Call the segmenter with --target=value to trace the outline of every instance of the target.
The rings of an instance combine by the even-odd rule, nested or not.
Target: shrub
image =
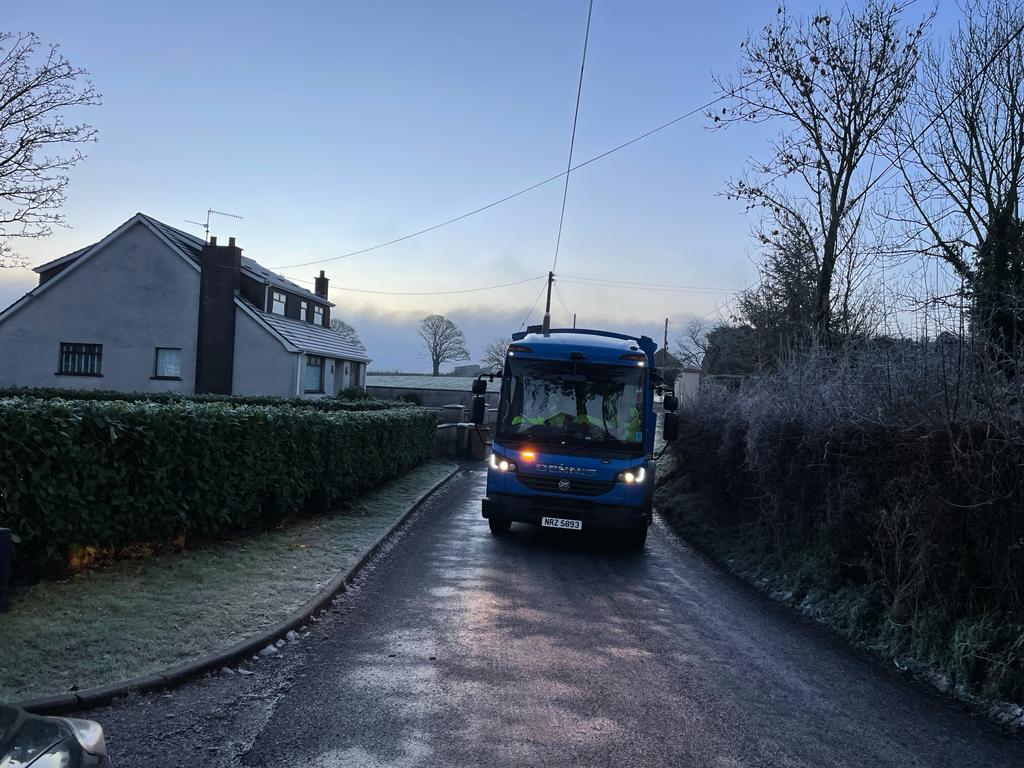
[[[231,403],[75,401],[12,398],[0,400],[0,526],[11,528],[19,538],[14,566],[21,576],[35,576],[54,563],[65,563],[72,547],[118,547],[140,542],[165,542],[180,538],[203,540],[280,520],[291,515],[326,509],[403,472],[430,457],[437,423],[432,412],[410,408],[360,412],[332,412],[306,408],[239,405]]]
[[[368,393],[365,389],[355,386],[349,386],[339,393],[338,399],[351,402],[373,400],[373,396]]]

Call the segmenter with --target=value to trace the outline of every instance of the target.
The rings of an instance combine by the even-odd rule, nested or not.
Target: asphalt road
[[[427,504],[330,614],[278,657],[249,663],[246,672],[209,677],[168,693],[138,697],[88,714],[104,724],[116,766],[295,766],[304,768],[458,766],[674,766],[729,767],[748,766],[1024,766],[1024,742],[1006,736],[957,705],[862,656],[718,570],[657,522],[643,554],[628,553],[611,541],[569,532],[544,532],[518,525],[505,538],[492,538],[478,512],[484,473],[463,471]]]

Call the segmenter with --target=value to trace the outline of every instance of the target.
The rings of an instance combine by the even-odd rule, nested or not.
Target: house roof
[[[371,360],[360,346],[347,341],[340,333],[329,328],[298,320],[257,310],[253,312],[259,320],[271,328],[289,344],[296,349],[305,353],[367,363]]]
[[[661,348],[655,353],[654,360],[654,364],[657,366],[669,368],[678,368],[683,367],[681,361],[674,355],[663,348]]]
[[[252,259],[242,256],[241,261],[241,269],[243,273],[260,282],[278,287],[307,299],[334,307],[332,303],[286,278],[264,267]],[[180,252],[197,263],[200,262],[202,249],[205,243],[203,239],[173,227],[140,212],[135,217],[144,220],[161,234]],[[65,263],[73,261],[85,254],[97,244],[93,244],[36,267],[32,270],[41,273]]]
[[[241,256],[241,268],[243,273],[258,281],[279,287],[305,298],[334,307],[332,303],[286,278],[264,267],[252,259]],[[204,244],[204,240],[193,235],[166,224],[139,212],[139,216],[144,218],[195,261],[199,262]]]
[[[33,268],[33,272],[40,273],[69,262],[73,261],[91,249],[97,243],[93,243],[70,253],[64,256]]]
[[[37,286],[0,312],[0,321],[6,320],[41,292],[51,289],[92,255],[136,223],[142,222],[168,244],[174,252],[198,272],[204,240],[170,226],[142,213],[138,213],[100,241],[34,268],[37,274],[67,263],[67,268],[51,279]],[[282,342],[286,349],[293,352],[297,351],[367,363],[371,361],[362,347],[346,341],[342,335],[332,329],[263,312],[236,295],[235,304],[249,314]],[[242,271],[255,279],[333,307],[331,303],[243,256]]]

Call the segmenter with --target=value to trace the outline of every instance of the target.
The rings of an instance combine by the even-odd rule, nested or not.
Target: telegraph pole
[[[669,318],[666,318],[664,328],[664,341],[662,350],[663,362],[663,368],[668,368],[667,359],[667,338],[668,332]]]
[[[548,276],[547,291],[546,306],[543,321],[543,333],[546,337],[550,332],[550,320],[551,298],[552,288],[554,275],[554,271],[549,271]]]

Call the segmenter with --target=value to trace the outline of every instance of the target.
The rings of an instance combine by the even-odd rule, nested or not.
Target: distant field
[[[469,392],[476,377],[460,377],[440,376],[436,377],[426,374],[386,375],[377,375],[367,374],[366,387],[422,389],[445,391],[452,391]]]

